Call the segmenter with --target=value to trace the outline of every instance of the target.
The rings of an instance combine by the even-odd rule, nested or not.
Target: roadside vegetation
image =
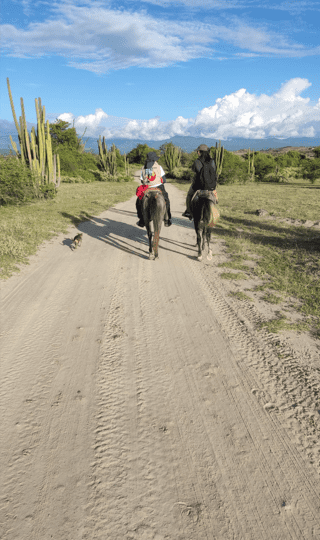
[[[228,261],[222,264],[225,270],[219,277],[236,280],[245,279],[253,275],[258,276],[264,283],[251,292],[262,292],[262,299],[273,304],[279,304],[279,313],[275,319],[264,324],[269,330],[275,332],[283,329],[302,330],[310,329],[319,339],[320,333],[320,215],[319,206],[320,180],[311,183],[302,180],[289,178],[285,183],[258,182],[242,184],[229,184],[218,185],[219,207],[221,218],[214,230],[214,236],[224,239],[228,252]],[[282,308],[283,304],[292,306],[301,316],[301,321],[293,323]],[[187,192],[189,184],[177,179],[172,184]],[[265,215],[259,216],[255,213],[260,209],[265,209]],[[248,300],[248,295],[236,294],[239,299]]]

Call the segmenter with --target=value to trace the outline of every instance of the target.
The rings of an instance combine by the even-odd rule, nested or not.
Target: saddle
[[[146,185],[139,185],[136,191],[136,195],[139,199],[140,201],[143,199],[144,195],[148,193],[149,191],[152,192],[157,192],[162,193],[160,189],[157,187],[153,187]]]
[[[191,204],[198,198],[206,198],[210,200],[215,204],[219,203],[218,202],[218,197],[217,192],[215,189],[214,191],[208,190],[197,190],[194,194],[191,200]]]

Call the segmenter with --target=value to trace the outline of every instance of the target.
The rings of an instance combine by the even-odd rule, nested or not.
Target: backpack
[[[158,163],[154,163],[151,169],[143,169],[143,175],[142,173],[143,178],[142,183],[145,184],[149,185],[150,187],[154,184],[158,184],[162,183],[161,172],[160,166]]]
[[[216,179],[216,172],[215,168],[212,163],[213,159],[209,162],[204,162],[200,172],[200,176],[201,182],[203,186],[203,189],[208,190],[214,190],[216,187],[217,180]]]

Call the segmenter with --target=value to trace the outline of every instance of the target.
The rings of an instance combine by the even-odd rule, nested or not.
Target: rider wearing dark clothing
[[[192,215],[190,206],[192,198],[194,194],[197,190],[203,190],[214,191],[216,187],[216,168],[214,160],[211,158],[208,146],[203,144],[198,147],[197,151],[199,156],[194,163],[192,169],[196,173],[193,181],[189,189],[186,200],[186,211],[182,215],[192,220]],[[205,163],[210,163],[213,170],[211,173],[213,174],[201,174]]]

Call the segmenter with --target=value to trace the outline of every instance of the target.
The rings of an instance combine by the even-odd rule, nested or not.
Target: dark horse
[[[147,231],[149,242],[149,261],[158,258],[158,252],[159,240],[162,223],[167,214],[165,200],[161,191],[156,188],[149,188],[146,192],[143,198],[142,205],[143,218]],[[153,232],[151,226],[151,222],[153,222]]]
[[[214,224],[213,219],[213,213],[216,202],[216,198],[212,192],[202,190],[198,190],[195,194],[191,202],[191,209],[194,221],[194,225],[197,236],[198,256],[198,260],[202,261],[202,252],[205,246],[205,238],[207,242],[208,250],[207,260],[212,260],[212,251],[210,248],[210,240]],[[201,230],[202,232],[202,240],[201,237]]]

